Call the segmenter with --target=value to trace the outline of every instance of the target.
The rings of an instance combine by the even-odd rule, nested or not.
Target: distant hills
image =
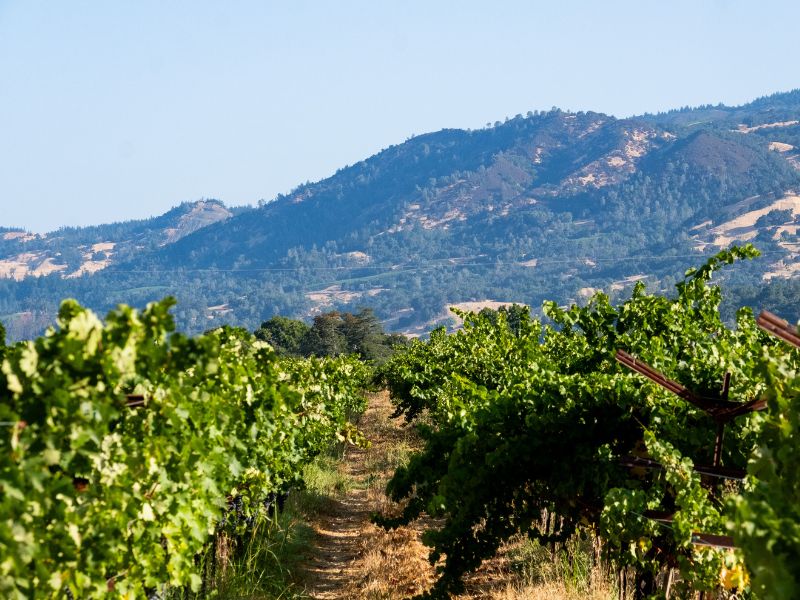
[[[420,333],[448,319],[447,307],[454,304],[516,301],[538,307],[545,298],[564,303],[585,301],[596,289],[622,295],[638,279],[657,289],[670,289],[685,269],[733,242],[753,241],[765,256],[726,275],[733,303],[765,303],[795,319],[800,311],[792,306],[798,287],[800,238],[800,90],[766,97],[740,107],[708,106],[624,119],[593,112],[571,113],[556,110],[526,114],[481,130],[444,130],[408,139],[316,183],[303,185],[259,207],[232,210],[215,200],[186,203],[155,219],[76,229],[64,229],[42,236],[6,229],[0,230],[0,318],[16,338],[35,334],[51,321],[61,297],[72,296],[103,312],[120,302],[140,304],[171,293],[180,299],[176,314],[180,328],[194,332],[227,322],[253,327],[276,313],[300,318],[334,308],[373,307],[389,329]]]
[[[209,225],[232,217],[233,213],[217,200],[203,201],[184,203],[159,217],[83,228],[63,228],[47,234],[35,234],[8,228],[0,229],[0,278],[10,278],[18,281],[26,278],[53,275],[68,279],[95,273],[115,264],[124,264],[142,255],[155,252]]]

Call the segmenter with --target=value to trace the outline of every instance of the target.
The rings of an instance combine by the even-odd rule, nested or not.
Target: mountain
[[[733,242],[754,241],[765,256],[726,275],[728,285],[749,302],[757,304],[777,281],[783,298],[797,284],[800,212],[800,90],[766,97],[740,107],[708,106],[624,119],[593,112],[570,113],[558,110],[529,113],[481,130],[444,130],[412,138],[340,171],[325,180],[304,185],[257,208],[229,211],[219,203],[184,205],[157,219],[77,230],[62,230],[38,240],[23,232],[0,232],[0,258],[6,261],[36,253],[22,281],[0,280],[0,320],[18,322],[20,314],[32,315],[27,326],[9,327],[19,336],[51,319],[59,298],[71,295],[103,311],[118,302],[141,303],[169,293],[178,296],[178,326],[193,332],[228,321],[254,327],[274,314],[304,317],[332,308],[373,307],[389,328],[419,333],[448,318],[447,306],[467,302],[524,302],[536,307],[548,297],[563,303],[582,301],[598,288],[617,296],[639,279],[657,289],[670,289],[685,269]],[[105,267],[92,276],[81,276],[99,262]]]
[[[211,224],[230,218],[234,214],[217,200],[205,200],[197,202],[185,203],[156,218],[82,228],[62,228],[55,232],[44,234],[35,234],[7,228],[0,230],[0,277],[19,280],[32,276],[36,277],[56,274],[63,278],[75,278],[100,271],[114,264],[124,263],[141,254],[145,254],[174,243],[182,238]]]

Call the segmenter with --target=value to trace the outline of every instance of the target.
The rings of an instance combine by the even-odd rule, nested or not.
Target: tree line
[[[384,332],[382,324],[371,308],[364,308],[354,314],[345,312],[331,311],[316,316],[311,325],[299,320],[277,315],[264,322],[254,333],[257,338],[270,344],[279,355],[294,356],[336,356],[354,354],[365,360],[383,362],[389,358],[397,347],[407,345],[408,339],[404,336],[396,333],[388,334]]]

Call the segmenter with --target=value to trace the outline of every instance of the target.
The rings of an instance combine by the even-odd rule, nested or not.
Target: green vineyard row
[[[701,268],[689,270],[673,296],[652,295],[639,283],[629,299],[616,307],[600,292],[584,307],[545,305],[546,322],[534,320],[520,307],[465,316],[464,329],[449,335],[441,328],[394,357],[381,371],[399,415],[417,424],[426,445],[389,481],[388,492],[403,512],[376,518],[385,528],[409,523],[424,513],[437,519],[423,536],[440,575],[433,589],[421,597],[442,599],[462,589],[462,576],[496,554],[502,543],[521,533],[549,544],[582,534],[602,540],[604,556],[612,565],[636,571],[636,598],[663,598],[668,586],[673,597],[691,597],[695,592],[734,588],[739,598],[800,598],[800,383],[798,351],[759,329],[749,309],[740,310],[732,327],[720,319],[721,288],[711,283],[712,274],[723,266],[758,254],[750,245],[721,252]],[[726,422],[716,457],[720,421],[676,393],[708,406],[728,402],[767,408],[758,414],[746,411]],[[670,381],[672,391],[621,365],[618,356],[631,363],[641,361]],[[553,531],[542,524],[542,514],[558,514],[560,526]],[[743,482],[707,475],[742,472]]]
[[[364,410],[368,368],[355,358],[309,359],[278,359],[270,347],[242,330],[223,328],[192,338],[176,334],[170,313],[171,299],[150,305],[141,313],[123,306],[109,315],[105,323],[73,301],[63,303],[56,328],[37,340],[0,348],[0,595],[9,600],[27,598],[145,598],[169,585],[198,591],[203,580],[196,560],[220,529],[241,527],[269,499],[298,483],[305,465],[334,442],[359,438],[349,418]],[[238,519],[225,519],[235,505]]]

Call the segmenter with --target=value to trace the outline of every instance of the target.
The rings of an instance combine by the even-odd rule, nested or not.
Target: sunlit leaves
[[[261,500],[299,482],[304,464],[339,438],[360,439],[348,419],[364,409],[363,389],[370,378],[366,366],[352,358],[279,361],[268,347],[242,330],[221,329],[193,339],[172,333],[171,299],[149,305],[142,313],[123,306],[109,315],[105,323],[72,300],[63,303],[57,327],[39,339],[6,348],[0,380],[0,420],[11,425],[0,428],[0,597],[62,597],[66,588],[79,598],[140,597],[167,584],[198,590],[201,582],[196,559],[223,521],[232,495],[242,499],[243,520],[258,510]],[[141,407],[124,407],[130,394],[145,400]]]
[[[797,439],[800,434],[800,375],[798,351],[782,346],[779,351],[765,352],[761,364],[768,385],[765,394],[768,404],[768,411],[760,425],[758,444],[748,467],[753,484],[743,495],[733,498],[730,503],[733,513],[730,525],[738,544],[745,550],[746,564],[752,574],[752,585],[762,599],[795,598],[800,594],[800,446]],[[738,571],[732,571],[732,578],[738,577]]]
[[[735,570],[726,553],[693,545],[694,532],[723,533],[728,516],[692,464],[711,464],[717,424],[701,410],[616,363],[616,350],[625,350],[702,396],[719,397],[726,373],[731,373],[731,400],[746,401],[762,395],[767,385],[760,366],[763,349],[776,343],[757,329],[750,311],[740,311],[734,328],[723,322],[719,314],[720,289],[708,283],[715,270],[738,259],[755,257],[758,251],[748,246],[723,251],[699,268],[690,270],[674,298],[648,294],[643,284],[636,285],[629,300],[615,306],[600,292],[586,306],[562,308],[551,302],[543,307],[549,326],[525,318],[513,331],[502,316],[468,316],[463,330],[450,335],[436,330],[428,342],[415,342],[382,370],[400,414],[419,421],[426,447],[394,475],[387,488],[391,497],[405,503],[402,517],[380,520],[387,527],[418,518],[424,510],[443,518],[426,536],[433,561],[443,557],[436,593],[458,591],[462,574],[476,567],[514,533],[523,533],[542,539],[562,539],[585,526],[602,535],[610,560],[653,574],[666,565],[680,567],[680,588],[712,589],[718,585],[722,567]],[[744,468],[760,432],[760,417],[744,415],[726,426],[722,465]],[[662,470],[633,470],[621,466],[620,459],[633,454],[663,462]],[[543,510],[559,516],[559,529],[547,532],[539,523]],[[658,522],[645,513],[656,510],[672,517]]]

